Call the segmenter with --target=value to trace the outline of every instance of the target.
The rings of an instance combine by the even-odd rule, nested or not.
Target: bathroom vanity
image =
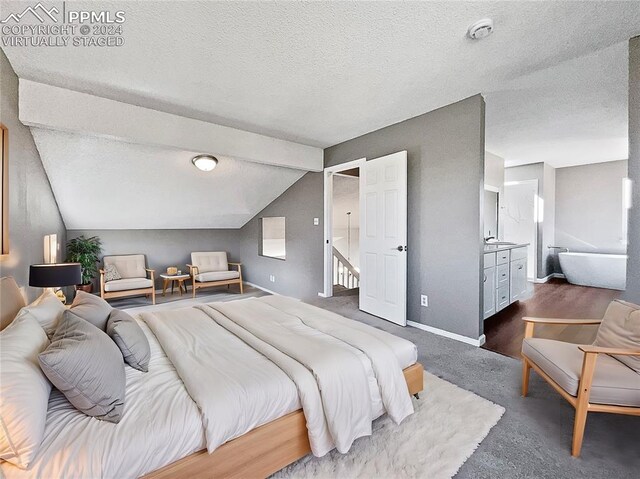
[[[528,244],[521,244],[487,243],[484,249],[484,288],[483,315],[485,319],[495,314],[511,304],[525,297],[527,293],[527,250]]]

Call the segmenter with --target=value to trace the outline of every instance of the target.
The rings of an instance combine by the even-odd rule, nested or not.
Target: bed
[[[345,419],[339,408],[330,413],[331,398],[322,396],[320,404],[314,403],[314,388],[308,384],[308,367],[312,370],[328,396],[333,387],[338,395],[355,395],[345,389],[353,386],[335,379],[337,363],[347,379],[349,369],[362,370],[367,387],[362,388],[357,410],[370,408],[370,418],[390,411],[401,419],[409,414],[404,397],[422,391],[423,370],[412,344],[383,332],[293,300],[268,297],[141,314],[136,317],[152,348],[149,372],[143,373],[126,366],[126,411],[118,425],[92,419],[78,411],[55,388],[50,396],[44,439],[28,471],[3,462],[0,469],[6,478],[61,477],[266,477],[307,454],[322,455],[334,447],[347,452],[351,441],[367,434],[366,425]],[[296,347],[283,340],[292,328]],[[320,354],[309,353],[317,342]],[[344,362],[335,362],[347,350]],[[380,362],[396,364],[389,368]],[[398,374],[403,388],[397,386]]]

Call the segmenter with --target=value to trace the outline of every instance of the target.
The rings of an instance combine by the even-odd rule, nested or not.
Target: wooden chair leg
[[[152,304],[154,305],[156,304],[156,300],[155,287],[152,287]]]
[[[528,391],[530,376],[531,367],[528,362],[526,358],[522,357],[522,396],[526,398]]]
[[[240,294],[243,294],[243,283],[241,280],[239,284],[240,290]]]
[[[572,449],[571,453],[573,457],[579,457],[583,441],[589,404],[590,392],[597,358],[597,354],[585,353],[583,363],[582,370],[579,383],[573,434]]]
[[[196,296],[196,283],[195,278],[192,282],[192,297],[195,298]]]

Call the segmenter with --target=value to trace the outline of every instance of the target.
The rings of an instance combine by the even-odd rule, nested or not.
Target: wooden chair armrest
[[[229,265],[241,266],[243,264],[240,262],[228,262]]]
[[[155,270],[153,269],[145,268],[145,271],[149,273],[152,280],[153,278],[154,280]]]
[[[105,273],[106,272],[102,269],[99,269],[99,272],[101,276],[102,274],[102,277]]]
[[[189,268],[190,272],[191,275],[193,276],[197,275],[199,270],[198,266],[187,264],[186,266]]]
[[[550,318],[524,317],[523,316],[522,320],[528,323],[540,324],[557,325],[596,325],[601,323],[603,319],[572,319]]]
[[[586,354],[608,354],[613,355],[636,356],[640,356],[640,349],[635,349],[613,348],[603,347],[588,345],[583,345],[578,348]]]
[[[550,318],[524,317],[521,319],[526,323],[525,330],[525,338],[531,338],[534,334],[534,328],[536,324],[555,325],[597,325],[601,323],[603,319],[572,319]]]

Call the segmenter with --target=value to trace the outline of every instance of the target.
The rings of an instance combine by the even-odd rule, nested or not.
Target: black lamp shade
[[[33,287],[42,287],[42,288],[67,286],[81,284],[81,267],[80,263],[61,263],[57,264],[39,264],[30,266],[29,277],[29,285]]]

